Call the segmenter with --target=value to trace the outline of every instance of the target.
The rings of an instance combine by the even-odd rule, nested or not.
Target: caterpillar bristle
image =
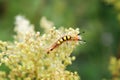
[[[83,31],[78,34],[79,35],[84,34],[86,32],[84,31]]]

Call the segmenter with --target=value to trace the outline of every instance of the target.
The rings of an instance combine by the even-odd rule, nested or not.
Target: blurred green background
[[[108,4],[101,0],[0,0],[0,40],[7,41],[13,41],[13,37],[14,33],[13,29],[14,29],[15,16],[21,14],[19,15],[23,15],[28,19],[29,19],[31,23],[35,25],[36,27],[35,26],[36,31],[42,31],[42,30],[39,26],[39,22],[42,16],[48,17],[46,18],[54,22],[56,27],[59,28],[60,26],[71,27],[75,28],[78,27],[80,28],[80,31],[85,31],[85,34],[82,34],[84,40],[86,40],[86,44],[82,44],[78,46],[76,50],[72,54],[76,56],[76,60],[73,63],[73,64],[67,67],[68,70],[73,71],[77,71],[79,74],[82,80],[100,80],[104,78],[108,79],[112,78],[108,69],[110,56],[114,55],[120,57],[120,24],[117,18],[117,13],[112,5],[106,5]]]

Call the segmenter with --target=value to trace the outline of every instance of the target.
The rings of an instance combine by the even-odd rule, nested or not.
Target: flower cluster
[[[29,21],[24,18],[26,17],[21,16],[17,16],[16,19],[15,26],[16,24],[15,29],[16,33],[14,42],[6,42],[0,41],[0,62],[1,66],[0,67],[5,67],[9,70],[8,71],[4,70],[0,70],[0,80],[42,80],[80,80],[80,78],[77,73],[78,72],[71,72],[67,70],[66,71],[66,66],[72,64],[72,61],[75,60],[75,56],[71,56],[71,54],[74,49],[78,43],[78,41],[69,41],[62,44],[58,47],[56,48],[48,54],[46,52],[56,40],[64,35],[69,35],[74,36],[78,34],[79,34],[79,29],[74,29],[72,28],[66,29],[62,27],[62,28],[57,29],[54,27],[52,26],[55,25],[51,22],[46,20],[46,18],[42,18],[40,25],[45,29],[45,33],[43,34],[42,34],[39,32],[35,32],[33,24],[32,26]]]
[[[110,60],[110,64],[109,69],[112,75],[112,80],[120,80],[120,59],[118,59],[115,57],[111,57]]]

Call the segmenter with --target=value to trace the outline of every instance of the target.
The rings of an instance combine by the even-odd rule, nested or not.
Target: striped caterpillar
[[[78,33],[77,35],[73,37],[70,35],[66,35],[60,38],[49,48],[48,48],[47,52],[48,54],[52,51],[63,43],[67,41],[81,41],[85,42],[86,41],[82,40],[80,36],[79,35]]]

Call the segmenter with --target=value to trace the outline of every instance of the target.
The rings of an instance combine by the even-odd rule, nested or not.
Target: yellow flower
[[[18,16],[16,20],[17,20],[16,23],[15,30],[17,34],[14,43],[4,42],[1,41],[0,44],[0,49],[2,50],[0,53],[0,58],[1,64],[4,64],[10,69],[7,74],[7,72],[0,71],[0,79],[6,80],[4,79],[17,80],[22,80],[20,79],[29,80],[34,80],[32,79],[39,80],[56,80],[54,79],[61,80],[80,80],[80,78],[77,73],[78,72],[71,72],[66,70],[66,66],[72,64],[72,61],[75,60],[75,56],[72,57],[70,56],[75,47],[78,45],[78,41],[70,41],[60,44],[60,46],[59,47],[55,47],[55,49],[48,54],[47,53],[47,49],[51,47],[51,45],[55,43],[59,38],[65,35],[76,36],[78,33],[79,35],[79,29],[72,29],[74,28],[65,29],[63,28],[57,29],[54,27],[44,28],[47,29],[44,34],[41,35],[40,32],[35,32],[33,28],[31,26],[29,22],[24,17]],[[45,20],[43,20],[41,24],[45,26],[46,25],[52,25],[51,22],[46,23],[48,22]],[[24,26],[25,29],[19,29],[19,26]],[[25,34],[26,30],[28,30],[27,33],[26,32]],[[45,21],[47,22],[44,22]],[[81,36],[80,37],[81,39]]]

